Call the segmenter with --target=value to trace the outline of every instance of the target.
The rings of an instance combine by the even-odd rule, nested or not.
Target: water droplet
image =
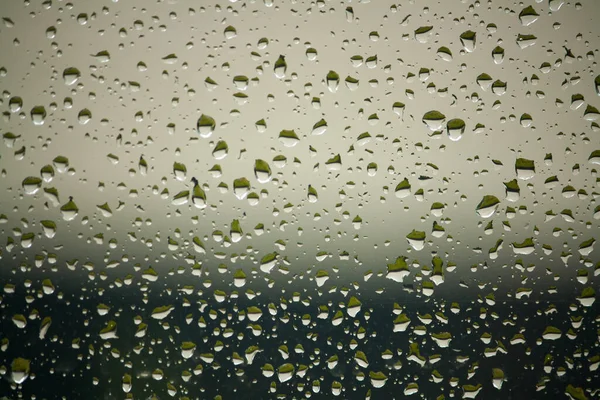
[[[45,119],[47,115],[45,108],[46,107],[40,106],[36,106],[34,107],[33,107],[30,113],[31,119],[34,125],[39,126],[43,125],[45,123]]]
[[[327,86],[330,92],[334,93],[336,92],[339,85],[340,78],[338,74],[334,71],[330,70],[326,77],[326,80]]]
[[[534,23],[539,17],[539,15],[532,6],[528,6],[522,10],[519,14],[519,19],[522,25],[524,26],[528,26]]]
[[[472,31],[469,30],[464,32],[460,35],[460,41],[463,47],[466,51],[470,53],[474,51],[476,46],[476,33]]]
[[[447,124],[447,133],[450,140],[455,141],[460,140],[465,130],[465,123],[462,119],[456,118],[458,119],[451,119]]]
[[[279,136],[279,140],[284,146],[289,147],[293,147],[297,145],[300,140],[294,130],[282,130]]]
[[[42,179],[35,177],[28,177],[23,180],[22,185],[23,188],[26,194],[31,195],[35,194],[38,192],[42,185]]]
[[[69,197],[69,201],[63,205],[60,209],[62,216],[65,221],[70,221],[74,219],[78,214],[79,209],[73,201],[73,197]]]
[[[422,231],[417,231],[413,229],[406,237],[409,244],[414,250],[419,251],[423,249],[424,247],[426,234]]]
[[[442,46],[437,51],[437,55],[443,60],[449,62],[451,62],[453,59],[452,53],[448,47]]]
[[[502,63],[504,59],[505,54],[505,50],[502,47],[498,46],[492,50],[492,56],[494,63],[498,65]]]
[[[228,40],[235,38],[237,36],[237,32],[235,28],[233,26],[229,26],[225,28],[224,33],[225,38]]]
[[[445,115],[435,109],[424,114],[422,118],[423,123],[432,131],[436,131],[440,130],[445,122]]]
[[[110,55],[108,51],[104,50],[92,55],[98,62],[102,63],[106,63],[110,61]]]
[[[432,32],[433,26],[422,26],[415,30],[414,33],[415,40],[416,40],[420,43],[427,43]]]
[[[211,136],[215,128],[216,124],[215,120],[212,117],[202,114],[200,118],[198,119],[197,124],[197,130],[199,134],[202,138],[207,138]]]
[[[492,195],[485,195],[477,206],[476,211],[479,216],[483,218],[488,218],[492,217],[495,213],[497,209],[500,202],[498,198]]]
[[[212,154],[215,159],[220,160],[224,158],[228,155],[228,146],[226,142],[221,140],[221,141],[217,142],[214,149],[213,150]]]
[[[23,358],[17,358],[12,361],[11,367],[11,375],[12,381],[19,385],[23,383],[29,376],[30,370],[30,360]]]
[[[280,55],[276,61],[274,67],[274,72],[275,76],[279,79],[283,79],[286,75],[287,68],[287,64],[285,60],[285,56],[281,55]]]
[[[14,113],[18,112],[22,109],[23,103],[23,101],[21,97],[15,96],[10,98],[9,103],[9,108],[10,112]]]
[[[260,159],[256,159],[254,168],[255,176],[259,183],[268,183],[271,179],[271,169],[266,161]]]
[[[92,114],[90,110],[86,109],[82,109],[78,114],[78,122],[82,125],[84,125],[88,123],[92,118]]]
[[[245,178],[239,178],[234,180],[233,185],[233,190],[234,194],[239,200],[243,200],[248,194],[250,189],[250,182]]]

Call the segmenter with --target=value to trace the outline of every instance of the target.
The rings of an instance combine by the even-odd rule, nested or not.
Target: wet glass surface
[[[600,257],[595,246],[599,234],[600,78],[595,58],[600,40],[600,3],[592,1],[536,0],[521,2],[468,0],[395,2],[374,0],[82,1],[5,1],[0,9],[0,76],[2,120],[0,124],[0,399],[162,399],[447,398],[510,399],[552,398],[591,399],[600,397],[600,318],[596,301],[600,271]]]

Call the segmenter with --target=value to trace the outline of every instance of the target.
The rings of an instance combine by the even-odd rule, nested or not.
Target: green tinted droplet
[[[266,273],[269,273],[275,265],[277,261],[277,254],[278,253],[274,252],[266,255],[261,259],[260,264],[260,270]]]
[[[237,89],[241,90],[245,90],[247,89],[249,80],[247,76],[239,75],[238,75],[233,78],[233,82]]]
[[[186,181],[187,169],[185,165],[185,164],[177,162],[173,162],[173,173],[176,179],[180,181]]]
[[[233,26],[229,26],[225,28],[224,33],[225,38],[229,40],[235,38],[237,35],[237,31]]]
[[[326,166],[329,170],[334,171],[340,170],[342,165],[341,157],[339,153],[326,162]]]
[[[216,122],[212,117],[202,114],[200,118],[198,119],[197,124],[197,130],[200,136],[204,138],[207,138],[211,136],[216,126]]]
[[[9,99],[9,108],[10,112],[15,113],[20,111],[23,105],[23,101],[21,97],[17,96],[14,96]]]
[[[11,132],[7,132],[3,134],[3,138],[5,145],[9,148],[13,148],[16,141],[18,139],[22,136],[20,135],[15,135],[15,134]]]
[[[243,237],[243,233],[239,220],[235,219],[231,222],[230,234],[232,242],[236,243],[240,241]]]
[[[179,192],[173,197],[173,198],[171,202],[172,205],[178,206],[186,204],[188,202],[190,193],[189,190],[183,190]]]
[[[500,64],[503,62],[504,58],[505,52],[503,48],[499,46],[496,46],[492,51],[492,57],[495,64]]]
[[[26,177],[22,182],[22,186],[24,190],[25,194],[32,195],[38,192],[41,187],[42,183],[42,179],[41,179],[37,177]]]
[[[56,223],[50,220],[42,220],[40,222],[43,228],[44,234],[45,236],[49,238],[53,238],[54,237],[56,233],[57,227]]]
[[[238,287],[243,287],[246,283],[246,275],[243,270],[239,269],[237,270],[236,270],[233,276],[234,280],[234,286]]]
[[[281,55],[280,55],[276,61],[274,65],[274,73],[277,78],[280,79],[284,78],[286,74],[287,68],[287,64],[285,60],[285,56]]]
[[[359,67],[362,65],[364,60],[362,56],[358,55],[357,55],[350,57],[351,62],[354,67]]]
[[[92,118],[92,114],[90,110],[88,109],[82,109],[78,114],[78,122],[82,125],[84,125],[88,123]]]
[[[535,35],[529,34],[519,34],[517,37],[516,42],[518,46],[522,49],[535,45],[537,38]]]
[[[330,92],[334,93],[337,91],[339,84],[340,79],[339,74],[332,70],[330,70],[326,76],[326,83],[328,88]]]
[[[519,14],[519,19],[522,25],[524,26],[528,26],[532,24],[538,19],[539,15],[532,6],[526,6]]]
[[[535,175],[535,165],[533,160],[522,158],[517,158],[515,162],[515,171],[519,179],[524,180],[532,179]]]
[[[53,180],[54,174],[54,168],[50,165],[46,165],[40,169],[40,174],[44,182],[48,183]]]
[[[299,141],[300,140],[294,130],[282,130],[279,135],[279,140],[284,146],[289,147],[294,147]]]
[[[600,165],[600,149],[599,149],[591,152],[588,158],[588,162],[591,164]]]
[[[502,95],[506,92],[507,86],[506,82],[504,82],[500,80],[497,80],[492,83],[491,88],[493,93],[498,95]]]
[[[280,366],[277,371],[278,380],[282,383],[287,381],[291,379],[295,371],[295,367],[292,364],[288,363]]]
[[[311,185],[308,186],[307,194],[307,198],[309,202],[314,203],[318,201],[318,195],[316,189]]]
[[[411,186],[407,178],[405,178],[396,186],[395,191],[395,196],[398,198],[404,198],[410,195]]]
[[[472,52],[475,50],[476,44],[476,33],[472,31],[469,30],[464,32],[460,35],[460,39],[461,43],[466,51],[468,52]]]
[[[584,389],[580,387],[576,387],[571,384],[568,384],[566,389],[565,392],[569,397],[570,398],[574,400],[588,400],[588,398],[585,394],[585,393]],[[552,3],[558,3],[558,1],[553,1],[551,0],[551,6],[552,8]],[[564,1],[559,1],[560,5],[562,5]],[[560,6],[557,7],[560,8]]]
[[[220,160],[224,158],[228,155],[228,146],[226,142],[222,140],[216,143],[215,148],[214,148],[212,153],[214,158],[218,160]]]
[[[504,183],[506,191],[506,199],[509,201],[518,201],[520,192],[520,189],[516,179]]]
[[[255,123],[256,128],[259,133],[262,133],[266,131],[267,127],[267,125],[264,119],[261,119]]]
[[[426,234],[424,231],[418,231],[413,229],[406,237],[408,241],[408,242],[411,246],[414,249],[418,251],[423,249],[424,247],[425,240]]]
[[[489,218],[493,216],[497,209],[498,205],[500,201],[496,196],[490,195],[485,195],[477,206],[475,211],[483,218]]]
[[[479,86],[485,91],[489,89],[492,85],[492,78],[489,74],[485,73],[482,73],[477,76],[476,81]]]
[[[70,196],[68,202],[63,205],[60,209],[62,216],[65,221],[70,221],[74,219],[77,215],[79,210],[75,203],[73,201],[73,197]]]
[[[287,158],[283,155],[278,155],[273,158],[273,164],[278,168],[282,168],[286,166],[287,162]]]
[[[31,363],[30,360],[23,358],[15,358],[11,364],[11,375],[12,381],[19,385],[23,383],[29,376]]]
[[[313,126],[311,134],[314,135],[321,135],[325,133],[327,129],[327,123],[324,118],[315,123]]]
[[[316,59],[318,55],[317,50],[311,47],[307,49],[305,54],[308,59],[308,60],[312,61],[316,60]]]
[[[32,232],[21,234],[20,243],[23,248],[30,248],[32,245],[35,238],[35,234]]]
[[[348,89],[352,91],[357,90],[359,86],[359,80],[350,76],[347,76],[345,80],[345,84]]]
[[[104,50],[103,51],[97,52],[98,53],[92,55],[98,62],[102,63],[106,63],[110,61],[110,55],[108,51]]]
[[[58,190],[55,188],[44,188],[44,194],[46,198],[48,198],[56,207],[59,203],[59,197]]]
[[[207,77],[204,82],[205,82],[205,85],[209,91],[211,91],[215,89],[218,85],[216,81],[209,77]]]
[[[32,121],[34,125],[39,126],[43,125],[45,123],[45,119],[47,115],[46,111],[44,106],[36,106],[31,109],[30,116]]]
[[[395,102],[392,106],[392,111],[399,116],[402,117],[405,108],[405,104],[401,102]]]
[[[250,187],[250,183],[249,180],[243,177],[244,178],[239,178],[234,180],[233,185],[233,190],[234,194],[239,200],[243,200],[247,195],[249,191]]]
[[[584,120],[593,122],[594,121],[598,120],[599,117],[600,119],[600,113],[597,108],[588,104],[585,111],[583,116]]]
[[[117,324],[115,321],[111,320],[106,323],[106,324],[104,328],[99,332],[99,336],[104,340],[113,339],[117,338]]]
[[[423,123],[428,126],[431,131],[436,131],[441,129],[445,121],[445,115],[435,109],[424,114],[422,118]]]
[[[452,53],[448,47],[442,46],[437,51],[437,55],[443,60],[449,62],[451,62],[453,59]]]
[[[371,381],[372,386],[376,388],[380,388],[384,386],[388,378],[387,377],[383,372],[377,371],[370,371],[369,373],[369,377]]]
[[[43,319],[41,325],[40,323],[40,328],[38,336],[39,336],[39,339],[44,339],[47,332],[51,325],[52,321],[51,317],[48,316]]]
[[[416,40],[421,43],[426,43],[428,40],[429,33],[433,30],[433,26],[422,26],[415,30],[414,33],[415,40]]]
[[[447,124],[447,133],[450,140],[455,141],[460,140],[465,130],[466,123],[461,119],[457,118],[455,119],[451,119]]]
[[[62,156],[58,156],[54,158],[53,162],[54,166],[59,173],[63,173],[67,171],[67,169],[69,166],[69,159],[66,157]]]
[[[523,242],[519,243],[515,242],[511,243],[511,247],[513,248],[513,252],[516,254],[520,254],[525,255],[531,254],[534,250],[534,243],[533,238],[526,238]]]
[[[259,183],[266,183],[270,181],[271,177],[271,169],[269,165],[266,161],[260,159],[256,159],[254,168],[255,176]]]
[[[583,256],[587,256],[593,251],[593,247],[595,243],[596,240],[593,238],[591,238],[579,244],[578,252]]]
[[[107,218],[112,216],[112,211],[109,206],[108,203],[103,203],[105,204],[98,205],[96,206],[98,210],[102,213],[103,216]]]

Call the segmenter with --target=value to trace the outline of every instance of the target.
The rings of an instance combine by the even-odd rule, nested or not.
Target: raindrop
[[[78,117],[78,121],[81,125],[85,125],[86,124],[91,120],[92,116],[92,114],[90,110],[86,109],[83,109],[79,112]]]
[[[469,30],[464,32],[460,35],[460,41],[463,47],[466,51],[470,53],[474,51],[476,46],[476,33],[472,31]]]
[[[275,76],[279,79],[283,79],[286,75],[287,68],[287,64],[285,60],[285,56],[281,55],[280,55],[276,61],[274,67],[274,72]]]
[[[445,122],[445,115],[435,109],[424,114],[422,118],[423,123],[432,131],[436,131],[440,130]]]
[[[47,115],[45,108],[42,106],[36,106],[32,108],[30,113],[31,119],[34,125],[39,126],[43,125],[45,123],[45,119]]]
[[[202,138],[207,138],[211,136],[214,130],[216,125],[215,121],[212,117],[202,114],[200,118],[198,119],[197,124],[197,130],[199,134]]]
[[[60,209],[62,216],[65,221],[70,221],[74,219],[78,214],[79,209],[78,209],[77,205],[73,202],[73,198],[71,195],[68,202],[63,205]]]
[[[37,177],[28,177],[23,180],[22,185],[23,188],[26,194],[31,195],[35,194],[38,192],[42,185],[42,179],[41,179]]]
[[[79,79],[81,75],[80,71],[77,68],[71,67],[67,68],[63,71],[63,80],[66,85],[70,86],[76,83]]]
[[[330,92],[334,93],[336,92],[339,85],[340,78],[338,74],[334,71],[330,70],[326,77],[326,80],[327,86]]]

